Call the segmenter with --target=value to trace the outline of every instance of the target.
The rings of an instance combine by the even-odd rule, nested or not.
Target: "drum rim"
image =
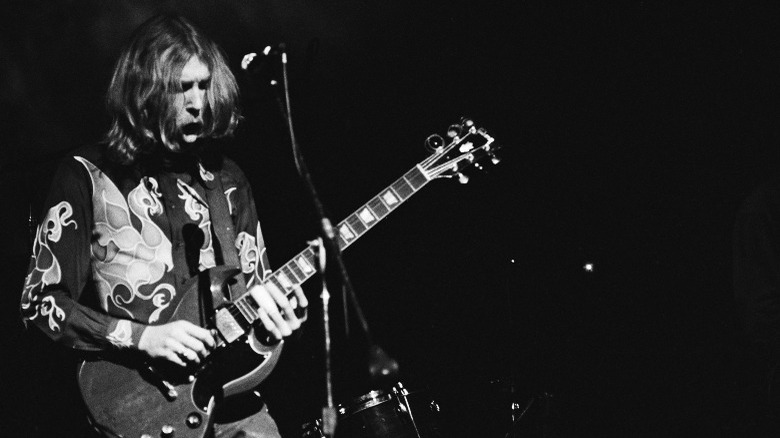
[[[348,405],[339,405],[339,411],[343,411],[343,416],[348,416],[362,411],[386,402],[393,398],[393,394],[378,390],[374,390],[352,400]]]

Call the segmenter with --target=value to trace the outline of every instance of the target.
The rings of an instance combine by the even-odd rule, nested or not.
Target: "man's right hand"
[[[188,366],[185,362],[198,363],[215,347],[216,343],[211,333],[207,330],[184,320],[179,320],[160,325],[150,325],[145,328],[139,340],[138,348],[152,358],[163,358],[182,366]]]

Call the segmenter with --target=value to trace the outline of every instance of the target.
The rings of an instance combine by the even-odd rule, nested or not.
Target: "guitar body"
[[[98,359],[85,361],[79,366],[78,377],[80,389],[95,426],[101,430],[120,437],[171,436],[178,438],[202,438],[208,433],[215,407],[222,403],[229,403],[230,398],[254,389],[270,374],[281,353],[283,342],[268,345],[257,338],[252,328],[248,333],[231,343],[221,343],[199,366],[184,368],[166,361],[146,362],[140,357],[106,355]],[[237,270],[218,266],[201,274],[200,281],[195,277],[169,321],[184,320],[200,325],[199,292],[203,293],[204,281],[208,288],[222,288]]]

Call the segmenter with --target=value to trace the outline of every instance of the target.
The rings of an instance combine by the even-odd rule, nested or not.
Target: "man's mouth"
[[[181,129],[182,134],[186,136],[195,135],[201,134],[202,124],[197,122],[193,122],[184,125]]]

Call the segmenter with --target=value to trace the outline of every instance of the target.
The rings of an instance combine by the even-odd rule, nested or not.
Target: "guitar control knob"
[[[191,412],[187,417],[185,421],[185,423],[189,428],[194,429],[198,428],[202,423],[202,418],[200,414],[196,412]]]
[[[164,438],[172,438],[174,437],[175,429],[170,425],[163,425],[161,429],[161,437]]]

